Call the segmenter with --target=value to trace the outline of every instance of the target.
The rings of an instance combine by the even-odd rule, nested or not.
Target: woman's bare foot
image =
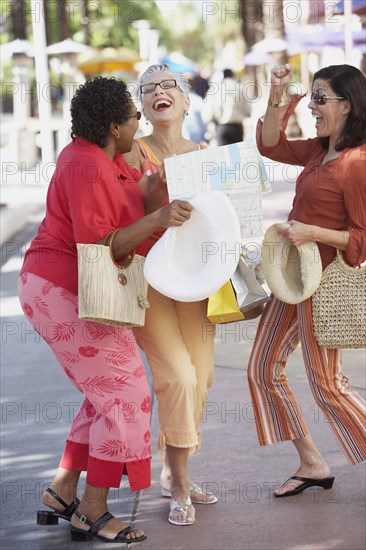
[[[189,490],[191,501],[195,503],[202,504],[212,504],[217,502],[218,500],[217,498],[212,492],[203,490],[200,486],[193,482],[189,480]]]
[[[212,504],[218,501],[217,497],[211,492],[202,490],[199,485],[192,481],[189,481],[189,495],[193,503],[198,504]],[[171,476],[167,475],[163,468],[160,478],[160,485],[164,496],[169,497],[171,496]]]

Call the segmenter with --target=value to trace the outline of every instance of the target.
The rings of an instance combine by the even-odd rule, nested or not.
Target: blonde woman
[[[150,287],[148,296],[151,307],[147,311],[145,326],[136,332],[137,341],[147,356],[153,377],[154,389],[157,397],[160,427],[159,448],[166,451],[165,460],[160,479],[162,495],[171,497],[170,505],[169,522],[176,525],[189,525],[195,521],[195,511],[192,503],[212,504],[218,501],[216,497],[188,479],[188,456],[200,447],[200,426],[209,388],[213,383],[214,363],[214,330],[207,330],[207,301],[184,303],[167,298]],[[151,65],[141,77],[139,90],[142,107],[146,119],[152,128],[151,134],[134,142],[131,152],[124,156],[128,163],[145,174],[155,173],[164,159],[174,154],[182,154],[197,150],[200,146],[182,136],[183,119],[189,115],[189,83],[183,75],[173,72],[165,65]],[[149,241],[150,248],[162,234],[163,230],[155,233]],[[203,330],[207,337],[202,338]]]

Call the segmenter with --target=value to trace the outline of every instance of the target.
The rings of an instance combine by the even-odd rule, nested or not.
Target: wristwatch
[[[273,107],[274,108],[278,108],[280,104],[280,102],[276,102],[269,100],[268,102],[269,106]]]

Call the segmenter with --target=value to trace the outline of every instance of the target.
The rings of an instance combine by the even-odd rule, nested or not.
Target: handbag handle
[[[350,266],[344,259],[342,251],[338,249],[336,249],[337,252],[335,257],[338,261],[338,265],[341,267],[344,272],[352,273],[364,273],[366,270],[366,264],[364,261],[361,265],[357,266]]]
[[[112,246],[115,236],[120,229],[121,228],[117,228],[112,231],[105,236],[103,240],[102,244],[106,246],[109,246],[110,254],[112,261],[117,268],[122,269],[127,269],[131,264],[134,258],[135,254],[135,249],[132,250],[129,255],[129,258],[124,261],[123,264],[119,264],[115,261],[112,250]],[[109,243],[108,245],[108,241],[109,239]]]

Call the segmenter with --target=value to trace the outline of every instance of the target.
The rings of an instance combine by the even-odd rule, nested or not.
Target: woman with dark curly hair
[[[292,77],[291,64],[272,69],[270,99],[264,119],[259,122],[257,130],[258,148],[262,154],[274,160],[305,167],[296,181],[296,192],[287,227],[278,231],[297,247],[310,241],[318,242],[323,269],[331,263],[339,249],[350,266],[358,266],[366,260],[366,186],[365,169],[366,147],[366,78],[357,68],[349,65],[336,65],[323,68],[315,73],[308,107],[315,118],[316,138],[304,140],[287,140],[285,130],[288,119],[301,97],[279,108],[282,96]],[[315,446],[287,380],[285,368],[289,356],[300,343],[312,393],[349,462],[354,465],[365,460],[365,403],[359,394],[351,388],[348,380],[342,371],[342,350],[323,348],[314,337],[311,297],[296,305],[288,304],[272,296],[261,318],[248,367],[248,376],[259,440],[262,446],[291,439],[299,456],[300,464],[294,475],[275,491],[276,498],[295,495],[312,486],[330,489],[334,481],[327,463]]]
[[[44,524],[57,523],[59,518],[71,521],[71,534],[74,541],[90,540],[95,537],[107,542],[138,542],[147,538],[141,529],[133,529],[111,515],[106,508],[109,487],[119,487],[122,475],[128,475],[131,491],[140,490],[150,486],[150,438],[149,423],[150,401],[149,388],[142,361],[131,329],[117,328],[78,319],[78,284],[76,243],[101,243],[112,230],[120,228],[113,242],[113,253],[116,260],[134,249],[141,255],[146,255],[146,241],[158,228],[181,225],[189,218],[191,206],[184,201],[177,201],[157,210],[166,195],[166,186],[162,173],[146,177],[125,163],[122,153],[130,151],[140,116],[124,83],[113,78],[95,77],[79,87],[71,103],[72,127],[72,142],[60,153],[47,195],[46,214],[26,254],[19,279],[19,295],[25,316],[50,347],[70,381],[84,395],[84,400],[73,422],[57,473],[42,497],[42,502],[52,510],[38,512],[38,522]],[[77,485],[81,471],[87,471],[86,486],[81,502],[77,499]]]

